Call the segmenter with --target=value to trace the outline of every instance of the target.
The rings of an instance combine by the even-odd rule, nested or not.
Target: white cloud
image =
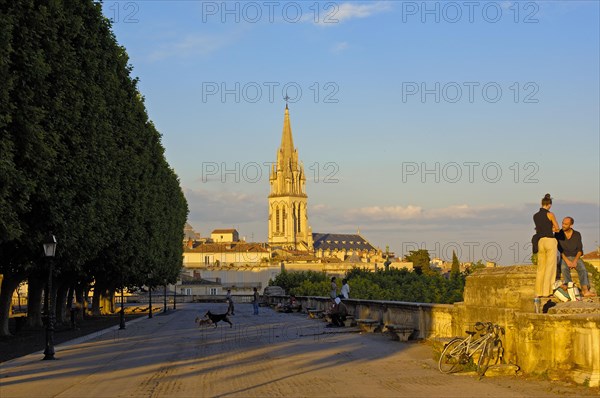
[[[409,220],[422,221],[440,221],[462,219],[475,219],[479,218],[483,219],[498,218],[500,214],[505,212],[506,208],[502,206],[471,206],[464,204],[440,208],[426,209],[421,206],[414,205],[402,206],[375,206],[352,209],[346,211],[345,218],[350,220],[375,221],[405,221]]]
[[[387,1],[379,1],[367,4],[359,4],[347,2],[339,4],[335,3],[331,3],[334,7],[329,7],[321,11],[317,19],[314,15],[307,15],[302,19],[306,22],[311,22],[320,26],[334,26],[340,23],[354,19],[361,18],[366,18],[379,13],[389,11],[392,9],[392,3]]]
[[[184,189],[184,194],[188,202],[188,206],[190,211],[189,219],[199,221],[204,224],[209,224],[224,227],[234,225],[238,223],[249,222],[259,219],[266,219],[268,210],[266,201],[256,196],[240,192],[230,191],[217,191]]]
[[[332,52],[335,53],[340,53],[346,50],[349,46],[348,42],[344,42],[346,41],[342,42],[339,42],[334,45],[332,49]]]
[[[205,35],[188,35],[180,40],[160,45],[159,48],[149,55],[150,61],[158,61],[173,57],[184,58],[192,56],[205,56],[229,45],[232,41],[232,37],[221,37]]]
[[[332,17],[336,19],[340,22],[356,18],[365,18],[378,13],[391,10],[391,3],[387,2],[376,2],[372,4],[364,4],[344,3],[340,4],[338,9],[336,13]]]
[[[346,218],[359,221],[366,221],[403,220],[420,218],[423,214],[423,209],[419,206],[410,205],[405,207],[401,206],[383,206],[385,207],[378,206],[364,207],[355,209],[351,209],[346,212]]]

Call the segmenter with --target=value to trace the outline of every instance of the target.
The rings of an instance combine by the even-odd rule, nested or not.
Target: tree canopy
[[[46,272],[42,259],[42,240],[49,233],[56,235],[58,242],[55,261],[57,278],[61,283],[94,282],[98,291],[145,284],[149,273],[155,283],[175,282],[182,265],[183,227],[189,212],[177,176],[165,159],[161,136],[149,119],[125,50],[116,42],[109,20],[102,15],[100,4],[91,0],[63,1],[20,0],[0,3],[0,113],[0,273],[4,275],[0,299],[0,334],[7,334],[6,319],[14,283]]]

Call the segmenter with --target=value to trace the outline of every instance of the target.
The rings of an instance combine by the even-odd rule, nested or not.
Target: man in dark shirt
[[[561,267],[561,274],[566,283],[572,282],[571,273],[571,268],[576,268],[582,289],[583,296],[588,297],[597,296],[589,290],[589,283],[588,274],[583,261],[579,258],[583,255],[583,250],[581,234],[573,229],[574,219],[571,217],[565,217],[562,222],[562,228],[555,236],[558,242],[558,248],[561,259],[560,263]]]

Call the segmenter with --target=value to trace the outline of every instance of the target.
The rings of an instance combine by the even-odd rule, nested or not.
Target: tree
[[[149,119],[125,50],[116,42],[109,20],[102,15],[101,4],[91,0],[73,2],[32,0],[0,3],[0,160],[0,271],[4,276],[0,293],[0,335],[7,335],[12,292],[20,282],[28,278],[32,281],[47,279],[47,266],[41,248],[43,238],[51,231],[59,241],[55,263],[55,285],[58,293],[57,311],[62,312],[66,303],[67,291],[77,286],[78,296],[93,283],[98,297],[111,298],[117,288],[143,284],[149,271],[161,282],[175,282],[182,265],[183,228],[188,210],[177,176],[165,160],[160,134]],[[43,283],[30,283],[30,297],[34,298],[28,312],[28,319],[39,325],[39,299]]]
[[[425,249],[418,249],[420,250],[410,251],[408,255],[405,256],[405,261],[413,262],[413,267],[416,273],[418,274],[422,273],[430,275],[430,274],[434,273],[430,268],[430,257],[428,251]]]
[[[451,278],[454,279],[458,278],[460,274],[460,263],[456,254],[454,250],[453,251],[452,261],[451,272]]]

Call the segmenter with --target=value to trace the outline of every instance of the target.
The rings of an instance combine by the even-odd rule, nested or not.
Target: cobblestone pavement
[[[429,345],[420,343],[400,343],[380,334],[349,333],[347,329],[327,329],[322,321],[308,319],[304,314],[283,314],[262,308],[259,316],[252,316],[252,305],[237,304],[233,327],[219,322],[218,327],[195,325],[194,319],[208,310],[219,313],[226,311],[226,304],[181,304],[178,310],[149,319],[144,318],[128,323],[126,330],[120,331],[116,328],[58,346],[55,361],[41,361],[42,354],[33,354],[0,364],[0,397],[223,397],[234,396],[337,397],[555,397],[597,395],[599,390],[557,382],[528,380],[523,377],[499,377],[479,379],[468,375],[443,375],[438,370]]]

